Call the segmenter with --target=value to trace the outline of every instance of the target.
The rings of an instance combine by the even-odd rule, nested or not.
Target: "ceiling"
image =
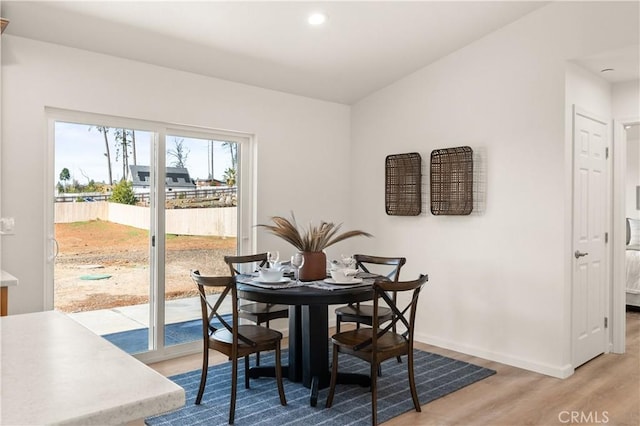
[[[596,74],[601,76],[608,81],[612,83],[617,83],[626,81],[635,80],[640,78],[640,46],[635,45],[622,48],[601,53],[576,60],[574,62]]]
[[[514,21],[547,3],[539,1],[423,1],[401,2],[390,1],[318,2],[296,1],[285,2],[207,1],[124,1],[49,1],[39,2],[2,0],[1,15],[11,21],[5,33],[83,49],[280,91],[341,103],[350,104]],[[324,25],[314,28],[305,21],[312,11],[321,11],[329,17]],[[598,67],[597,58],[592,58],[593,66]]]

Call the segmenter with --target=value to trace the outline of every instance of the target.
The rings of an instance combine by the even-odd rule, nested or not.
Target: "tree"
[[[222,146],[226,146],[229,150],[232,166],[232,167],[235,171],[237,168],[237,148],[238,144],[234,142],[224,142],[223,141]]]
[[[132,140],[132,130],[122,129],[115,129],[116,149],[116,162],[120,154],[122,155],[122,179],[127,179],[129,175],[129,152],[130,140]]]
[[[213,182],[214,176],[214,141],[212,140],[208,140],[208,179],[211,179]]]
[[[89,185],[92,180],[84,171],[82,168],[79,168],[79,170],[82,175],[86,180],[87,178],[87,185]]]
[[[103,154],[106,156],[108,165],[108,173],[109,181],[107,182],[109,185],[113,184],[112,171],[110,152],[109,144],[107,135],[109,131],[109,128],[104,126],[96,126],[95,128],[101,133],[103,134],[105,144],[105,148],[106,152]],[[89,127],[89,132],[90,130],[94,127]]]
[[[65,183],[71,179],[71,176],[69,171],[68,168],[63,168],[60,173],[59,176],[59,180],[63,182],[64,188],[66,189],[67,184]]]
[[[224,178],[228,186],[235,186],[236,182],[236,169],[234,168],[229,168],[225,170],[224,174]]]
[[[117,203],[132,205],[136,205],[136,201],[135,194],[133,188],[132,182],[123,179],[113,187],[112,196],[111,194],[110,201]]]
[[[184,146],[184,139],[182,138],[179,139],[174,137],[175,149],[171,149],[167,151],[167,155],[174,158],[172,165],[175,167],[186,168],[186,163],[188,156],[189,152],[190,152],[188,148]]]
[[[135,130],[131,130],[132,151],[133,157],[133,165],[136,165],[137,163],[137,154],[136,147]]]

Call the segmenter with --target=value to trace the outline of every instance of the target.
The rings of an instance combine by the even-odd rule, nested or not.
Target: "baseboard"
[[[571,365],[557,366],[535,362],[501,353],[490,351],[477,347],[449,341],[436,337],[420,333],[416,333],[415,340],[419,342],[458,352],[496,362],[557,378],[564,379],[570,376],[575,372]]]

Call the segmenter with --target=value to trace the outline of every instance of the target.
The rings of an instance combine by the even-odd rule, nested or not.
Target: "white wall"
[[[566,80],[565,88],[567,108],[567,122],[572,121],[572,106],[587,110],[591,114],[606,121],[610,121],[612,114],[612,85],[600,76],[593,73],[573,63],[567,63]],[[572,126],[567,126],[570,131]]]
[[[640,79],[632,81],[617,83],[612,86],[613,103],[612,108],[612,114],[615,119],[633,118],[632,119],[640,118],[640,102],[637,101],[640,97]]]
[[[617,120],[624,119],[640,119],[640,80],[635,80],[631,81],[618,83],[612,85],[612,117]],[[636,186],[640,184],[640,140],[627,139],[627,149],[626,154],[627,174],[625,196],[625,203],[626,217],[640,218],[640,210],[636,210]]]
[[[640,80],[635,80],[631,81],[618,83],[612,85],[612,117],[618,120],[623,119],[630,119],[635,120],[640,119]],[[636,186],[640,184],[640,140],[627,138],[626,151],[626,156],[627,174],[625,196],[625,208],[627,217],[640,218],[640,210],[636,210]]]
[[[10,288],[10,314],[38,311],[44,308],[44,287],[53,284],[44,282],[45,255],[45,209],[53,209],[53,203],[46,203],[43,172],[47,154],[47,125],[44,106],[112,115],[248,132],[254,134],[257,142],[257,222],[266,222],[270,216],[295,211],[302,224],[313,218],[343,222],[348,219],[348,197],[350,124],[349,107],[252,87],[136,62],[40,42],[4,34],[2,38],[2,148],[1,178],[2,216],[16,217],[16,236],[2,237],[2,267],[20,279],[19,287]],[[257,249],[278,248],[283,255],[293,251],[292,247],[259,231]]]
[[[571,374],[570,341],[570,242],[570,139],[566,138],[567,114],[567,60],[638,43],[638,5],[630,3],[611,5],[600,3],[553,3],[362,100],[352,108],[352,213],[361,228],[376,230],[375,250],[378,255],[408,254],[403,279],[415,278],[419,272],[428,272],[431,280],[421,297],[417,336],[422,341],[560,377]],[[387,154],[418,151],[427,163],[432,149],[468,145],[486,156],[486,209],[483,214],[463,217],[436,217],[426,213],[418,217],[388,217],[384,211],[384,159]],[[600,113],[610,111],[610,101]]]

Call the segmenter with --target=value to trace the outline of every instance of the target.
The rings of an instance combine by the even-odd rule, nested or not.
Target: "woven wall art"
[[[431,153],[430,176],[430,184],[431,212],[435,215],[469,215],[473,208],[473,150],[467,146],[435,150]]]
[[[421,172],[421,156],[417,153],[407,153],[403,154],[390,155],[386,157],[385,168],[386,185],[385,188],[385,210],[388,215],[407,216],[415,216],[420,214],[422,205],[421,188],[422,173]]]

